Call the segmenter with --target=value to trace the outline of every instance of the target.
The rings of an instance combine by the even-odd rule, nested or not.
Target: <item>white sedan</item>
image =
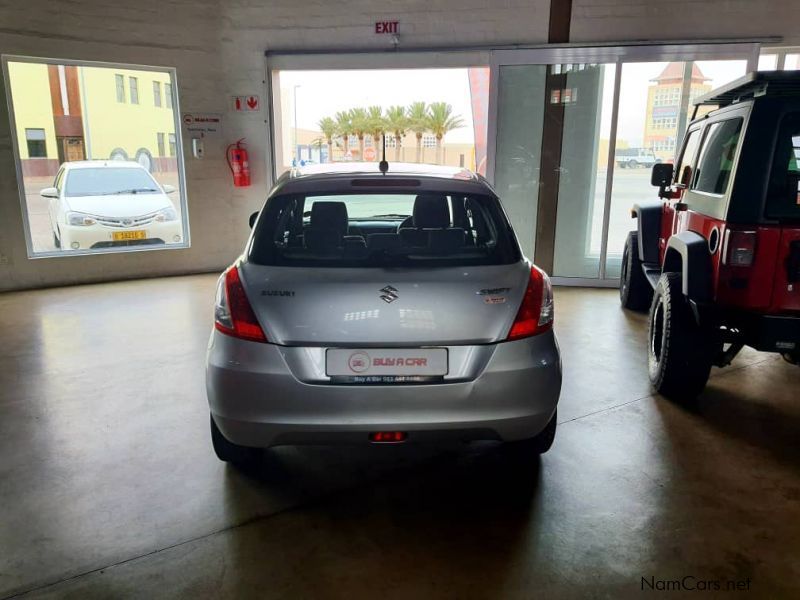
[[[56,176],[53,187],[43,189],[40,195],[49,200],[49,212],[55,246],[65,250],[97,249],[125,246],[179,243],[183,241],[183,229],[174,206],[167,195],[176,191],[173,186],[160,184],[137,162],[108,161],[80,161],[64,163]]]

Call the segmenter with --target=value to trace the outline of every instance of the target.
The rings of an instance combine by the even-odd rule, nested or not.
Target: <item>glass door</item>
[[[649,172],[655,162],[672,161],[695,97],[746,73],[748,65],[757,63],[758,44],[722,44],[703,46],[648,46],[495,51],[492,56],[490,104],[488,174],[505,206],[526,255],[549,273],[557,284],[616,286],[624,238],[632,227],[630,209],[633,203],[656,198],[649,184]]]
[[[694,99],[745,74],[747,69],[747,60],[710,60],[704,61],[627,63],[622,65],[618,120],[614,144],[613,181],[609,212],[605,269],[605,277],[615,279],[620,276],[622,253],[626,238],[633,225],[629,212],[634,203],[655,198],[650,181],[650,169],[655,162],[673,162],[682,141],[682,134],[692,116]],[[698,113],[708,112],[708,107],[703,107]]]

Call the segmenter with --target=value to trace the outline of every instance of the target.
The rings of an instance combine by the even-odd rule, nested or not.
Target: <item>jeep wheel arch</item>
[[[637,219],[639,260],[646,264],[658,265],[659,261],[659,249],[658,242],[661,230],[662,203],[657,201],[650,201],[634,204],[632,211]]]
[[[711,301],[711,264],[707,242],[705,238],[693,231],[684,231],[670,237],[667,247],[662,268],[662,272],[680,272],[682,276],[682,292],[688,298],[698,303],[705,303]]]

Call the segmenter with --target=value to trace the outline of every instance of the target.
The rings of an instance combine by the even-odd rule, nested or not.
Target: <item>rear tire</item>
[[[210,421],[212,444],[216,455],[221,461],[231,463],[238,466],[246,466],[251,465],[257,461],[261,454],[261,449],[243,446],[234,443],[227,440],[217,426],[212,415]]]
[[[697,322],[690,306],[682,291],[682,275],[678,273],[663,273],[657,284],[650,312],[648,336],[648,365],[650,381],[655,389],[664,396],[677,401],[691,401],[702,391],[708,380],[714,356],[714,342],[712,332],[706,331]]]
[[[623,253],[619,292],[621,305],[627,309],[643,312],[649,308],[653,297],[653,290],[642,268],[642,262],[639,258],[638,247],[638,232],[630,232],[626,241]]]
[[[542,431],[532,438],[506,443],[506,447],[513,453],[515,457],[522,459],[530,459],[547,452],[552,446],[555,437],[557,426],[557,409],[553,414],[550,420]]]

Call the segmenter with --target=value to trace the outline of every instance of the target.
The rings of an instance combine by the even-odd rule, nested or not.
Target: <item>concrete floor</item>
[[[621,312],[614,290],[557,289],[557,327],[566,371],[555,447],[528,473],[509,469],[493,445],[460,451],[410,448],[329,448],[281,449],[268,459],[271,470],[245,475],[218,462],[210,448],[202,362],[210,323],[214,276],[196,276],[5,294],[0,301],[0,599],[29,591],[26,597],[108,598],[131,597],[422,598],[631,597],[642,593],[642,579],[702,581],[749,581],[750,597],[799,597],[800,575],[800,370],[771,355],[745,351],[730,368],[716,371],[696,409],[683,408],[650,394],[644,352],[645,317]]]

